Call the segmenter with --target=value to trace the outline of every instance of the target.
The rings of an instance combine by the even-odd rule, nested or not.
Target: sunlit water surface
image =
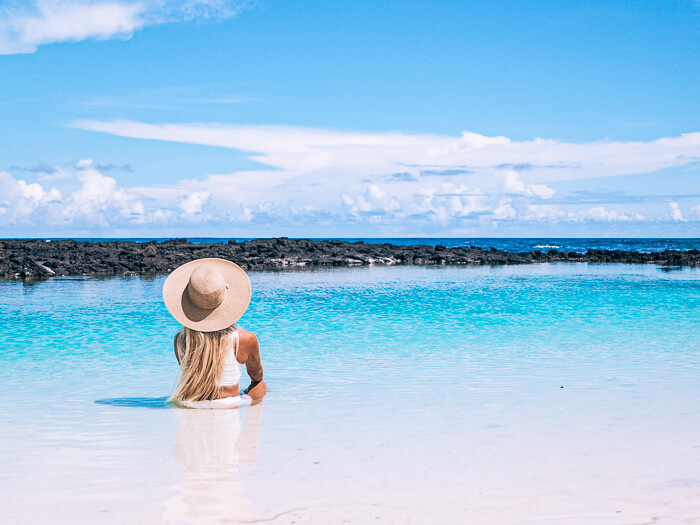
[[[178,376],[171,339],[179,327],[162,305],[160,292],[164,278],[60,278],[32,284],[0,282],[0,395],[3,403],[0,424],[0,522],[16,524],[133,523],[452,523],[700,523],[700,270],[664,270],[652,266],[559,264],[490,268],[388,268],[252,273],[253,303],[239,325],[259,335],[269,392],[263,403],[246,409],[221,411],[179,410],[164,404]]]

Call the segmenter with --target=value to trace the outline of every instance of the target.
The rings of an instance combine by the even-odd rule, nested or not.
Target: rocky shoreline
[[[566,262],[648,264],[668,266],[700,266],[700,251],[695,249],[687,251],[668,250],[655,253],[645,253],[618,251],[589,250],[585,253],[561,252],[556,250],[515,253],[501,251],[493,248],[428,246],[424,245],[405,246],[341,241],[319,241],[303,239],[273,238],[239,242],[232,240],[227,243],[194,244],[182,239],[142,243],[127,241],[92,242],[69,240],[54,241],[9,239],[0,241],[0,279],[32,279],[63,275],[129,275],[167,273],[183,263],[205,257],[217,257],[234,261],[246,270],[257,270],[369,266],[373,265],[503,265]]]

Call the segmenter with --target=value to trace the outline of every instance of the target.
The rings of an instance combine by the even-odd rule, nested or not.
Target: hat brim
[[[250,304],[251,296],[251,286],[250,281],[245,271],[233,262],[216,258],[204,258],[187,263],[174,270],[168,277],[163,286],[163,299],[166,307],[173,317],[184,326],[203,332],[211,332],[221,330],[230,326],[241,318]],[[204,309],[192,303],[186,291],[189,282],[190,276],[195,269],[203,265],[211,265],[221,272],[228,287],[222,302],[215,309]]]

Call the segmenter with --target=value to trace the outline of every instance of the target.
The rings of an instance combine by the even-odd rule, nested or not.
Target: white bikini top
[[[239,335],[236,329],[231,337],[232,343],[227,352],[225,358],[223,372],[218,386],[228,386],[238,384],[240,381],[244,364],[237,361],[236,357],[239,345]]]

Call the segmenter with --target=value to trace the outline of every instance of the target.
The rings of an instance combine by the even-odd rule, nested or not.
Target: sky
[[[0,0],[0,237],[656,237],[700,237],[700,0],[534,1],[302,0]]]

